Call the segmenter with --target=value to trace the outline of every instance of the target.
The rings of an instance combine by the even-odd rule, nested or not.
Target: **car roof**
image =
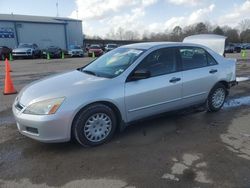
[[[179,42],[146,42],[144,43],[137,43],[121,46],[121,48],[131,48],[147,50],[151,48],[158,47],[170,47],[185,46],[189,46],[204,47],[202,48],[206,47],[198,44],[195,44]]]

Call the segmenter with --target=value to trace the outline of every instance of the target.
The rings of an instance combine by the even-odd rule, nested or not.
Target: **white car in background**
[[[118,47],[118,45],[116,44],[107,44],[105,47],[105,52],[108,52]]]
[[[16,48],[12,50],[12,54],[14,58],[23,57],[27,57],[31,58],[40,57],[41,55],[41,51],[36,44],[32,43],[20,43],[17,48]]]
[[[217,52],[203,45],[187,43],[160,42],[142,43],[133,44],[120,47],[113,50],[96,59],[89,64],[76,70],[61,74],[34,82],[22,90],[17,97],[13,105],[13,111],[17,124],[18,129],[22,134],[34,139],[44,142],[60,142],[69,141],[73,136],[82,146],[95,146],[103,143],[107,141],[112,137],[116,130],[122,129],[132,122],[147,117],[166,112],[203,104],[209,112],[215,112],[221,109],[228,94],[231,87],[236,84],[236,61],[232,59],[227,59],[222,56],[224,49],[220,46],[221,40],[215,40],[210,37],[206,41],[204,38],[198,41],[208,42]],[[188,39],[191,43],[195,38]]]
[[[72,57],[84,57],[84,52],[81,47],[82,46],[76,45],[70,45],[69,47],[68,54]]]

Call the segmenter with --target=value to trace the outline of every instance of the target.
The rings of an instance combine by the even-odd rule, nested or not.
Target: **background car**
[[[72,57],[84,57],[84,52],[81,47],[82,46],[76,45],[71,45],[69,46],[68,55],[70,55]]]
[[[0,58],[2,59],[9,58],[9,54],[13,53],[12,52],[12,49],[7,47],[8,46],[0,46]]]
[[[31,58],[40,57],[41,55],[41,51],[35,43],[20,43],[17,48],[13,49],[12,53],[14,58],[21,57],[27,57]]]
[[[88,50],[88,55],[90,58],[91,56],[92,58],[93,52],[95,56],[101,56],[103,53],[103,51],[100,45],[91,45]]]
[[[242,47],[242,49],[250,49],[250,44],[244,44]]]
[[[46,58],[48,53],[50,54],[50,58],[60,58],[62,55],[62,49],[56,46],[50,46],[48,47],[42,51],[42,54],[43,58]]]
[[[116,44],[107,44],[105,47],[105,52],[108,52],[118,47],[118,45]]]
[[[234,48],[234,52],[239,53],[241,52],[241,46],[239,45],[235,45]]]
[[[226,45],[225,49],[225,53],[234,53],[235,46],[233,44],[229,44],[227,45]]]

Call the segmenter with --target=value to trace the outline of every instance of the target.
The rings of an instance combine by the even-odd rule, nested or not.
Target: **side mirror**
[[[151,76],[150,71],[143,69],[139,70],[134,71],[130,77],[129,81],[133,81],[149,78]]]

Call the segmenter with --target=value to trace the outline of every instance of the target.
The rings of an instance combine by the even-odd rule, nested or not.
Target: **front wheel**
[[[116,128],[117,122],[115,115],[112,109],[105,105],[101,104],[96,104],[88,107],[80,112],[77,116],[74,122],[73,127],[73,134],[75,138],[78,142],[80,144],[83,146],[96,146],[104,143],[111,139],[114,133]]]
[[[225,86],[224,85],[219,83],[220,84],[216,84],[212,90],[211,90],[207,99],[206,107],[208,112],[216,112],[220,110],[224,104],[227,94],[227,90]]]

